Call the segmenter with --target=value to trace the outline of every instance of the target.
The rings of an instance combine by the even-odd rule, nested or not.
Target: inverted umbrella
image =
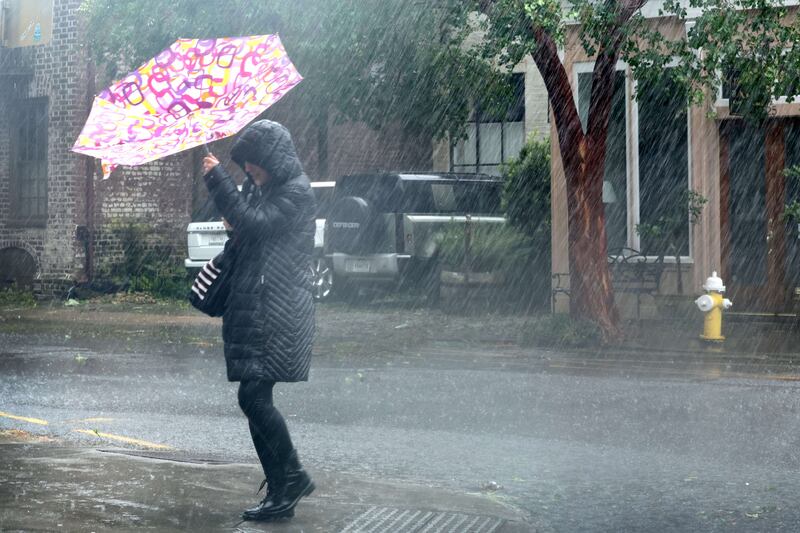
[[[235,134],[302,80],[277,35],[199,40],[195,39],[181,39],[131,73],[101,92],[94,100],[88,119],[72,150],[102,160],[104,179],[118,165],[137,166],[203,144]]]

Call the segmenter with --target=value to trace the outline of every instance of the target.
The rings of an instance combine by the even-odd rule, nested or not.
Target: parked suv
[[[325,254],[333,268],[336,290],[356,294],[368,286],[414,284],[423,287],[433,299],[438,298],[439,268],[437,253],[438,238],[449,223],[465,221],[468,214],[474,223],[504,223],[501,208],[502,181],[498,178],[479,174],[455,174],[383,173],[342,176],[338,181],[326,225]]]
[[[221,252],[228,237],[219,214],[210,198],[207,203],[193,214],[192,221],[187,228],[188,257],[185,261],[185,267],[194,273],[204,266],[206,262]],[[330,209],[335,184],[332,180],[322,182],[312,182],[311,185],[316,197],[318,206],[314,247],[314,254],[311,270],[314,289],[314,295],[317,300],[324,300],[331,294],[333,279],[332,270],[328,261],[324,255],[326,217]]]

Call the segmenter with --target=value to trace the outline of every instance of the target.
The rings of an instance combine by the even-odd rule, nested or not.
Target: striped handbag
[[[197,275],[189,293],[189,300],[192,306],[205,314],[214,317],[222,316],[225,310],[227,299],[230,291],[229,280],[231,269],[225,253],[223,252],[207,262]]]

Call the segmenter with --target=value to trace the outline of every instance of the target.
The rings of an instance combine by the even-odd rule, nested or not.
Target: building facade
[[[638,87],[630,68],[620,61],[617,66],[607,144],[604,189],[607,238],[610,253],[623,247],[645,254],[652,262],[662,257],[666,265],[660,281],[659,294],[697,295],[707,277],[717,271],[722,277],[737,310],[780,312],[791,310],[798,281],[798,226],[783,217],[784,207],[799,195],[798,180],[787,178],[784,170],[800,163],[800,104],[775,99],[769,119],[756,126],[731,113],[731,101],[725,88],[710,96],[706,104],[687,109],[679,91],[671,90],[669,78],[636,96]],[[557,143],[552,144],[553,272],[569,273],[567,200],[565,179]],[[585,54],[573,26],[565,48],[564,62],[582,121],[586,119],[594,60]],[[659,18],[656,11],[645,13],[664,35],[671,39],[684,38],[692,19]],[[672,242],[654,239],[652,229],[674,217],[683,217]],[[687,207],[687,192],[702,200],[699,216],[692,220]],[[631,308],[628,295],[616,295],[624,316]],[[562,298],[555,308],[566,311],[568,301]]]

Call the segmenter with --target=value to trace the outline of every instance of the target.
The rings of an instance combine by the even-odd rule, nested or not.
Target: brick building
[[[79,0],[54,0],[52,16],[52,35],[41,45],[0,48],[0,161],[0,257],[1,287],[14,283],[30,286],[45,294],[58,294],[77,281],[87,279],[98,266],[119,257],[120,247],[113,237],[113,227],[130,222],[142,221],[153,225],[164,239],[177,241],[182,236],[191,206],[191,194],[181,195],[191,177],[187,157],[182,156],[137,169],[129,169],[104,182],[98,178],[93,161],[69,151],[85,121],[94,89],[94,73],[89,62],[81,19],[78,14]]]
[[[85,165],[80,157],[68,151],[86,114],[87,72],[75,11],[81,0],[55,1],[52,38],[47,45],[0,49],[0,168],[0,269],[3,286],[13,279],[28,284],[34,282],[39,289],[47,291],[74,278],[82,263],[82,248],[76,240],[76,226],[86,224]]]

